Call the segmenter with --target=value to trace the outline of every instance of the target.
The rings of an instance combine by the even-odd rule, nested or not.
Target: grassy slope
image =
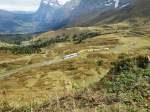
[[[148,111],[150,107],[149,102],[149,97],[150,97],[149,93],[149,89],[150,83],[149,84],[150,78],[150,67],[147,60],[144,69],[133,63],[135,62],[134,58],[132,57],[126,58],[128,57],[126,54],[125,57],[121,56],[109,73],[102,79],[97,83],[86,89],[84,91],[62,97],[58,100],[57,101],[55,100],[51,103],[45,102],[45,104],[41,106],[38,110],[44,109],[44,111],[63,111],[67,112],[72,111],[83,112],[85,111],[92,112],[90,111],[103,112],[103,111],[110,112],[116,111],[121,112],[119,111],[128,112],[146,112]],[[121,64],[123,68],[122,68],[121,72],[116,71],[117,75],[111,72],[112,70],[114,71]],[[141,62],[144,58],[147,59],[144,56],[142,60],[138,60],[138,63],[144,64]],[[133,67],[133,69],[130,68]]]
[[[148,107],[147,103],[150,101],[144,98],[144,106],[138,103],[133,100],[138,100],[143,102],[143,95],[141,98],[140,94],[136,94],[129,90],[129,96],[134,95],[139,97],[136,99],[131,99],[131,102],[128,102],[130,97],[127,98],[127,104],[128,103],[132,103],[132,105],[125,104],[126,99],[125,95],[128,93],[125,89],[123,94],[119,93],[119,97],[116,98],[116,92],[112,93],[106,90],[111,86],[114,87],[113,83],[115,83],[118,78],[122,80],[126,80],[126,76],[121,79],[123,75],[119,75],[117,79],[114,75],[114,80],[110,81],[109,85],[101,80],[107,73],[112,67],[111,63],[118,60],[119,55],[123,53],[132,56],[144,55],[148,56],[150,49],[149,28],[149,24],[142,25],[146,19],[142,17],[138,20],[144,20],[141,22],[134,21],[134,25],[135,23],[139,26],[130,25],[130,21],[124,21],[114,22],[115,24],[108,24],[95,27],[75,28],[64,29],[54,32],[48,32],[43,34],[38,37],[33,39],[34,41],[46,39],[51,38],[55,38],[55,36],[65,34],[70,36],[70,35],[83,32],[97,31],[102,32],[116,32],[105,35],[100,35],[83,41],[79,44],[75,44],[71,42],[65,42],[54,44],[42,49],[44,54],[35,54],[29,58],[29,60],[15,62],[0,66],[1,70],[0,69],[0,74],[4,73],[6,68],[16,69],[18,65],[23,66],[26,64],[41,62],[47,60],[51,60],[55,58],[62,58],[66,54],[77,52],[81,53],[79,58],[73,59],[56,64],[39,68],[40,69],[31,69],[30,71],[17,73],[12,76],[0,81],[1,85],[0,86],[0,104],[1,102],[0,108],[7,112],[12,107],[18,108],[19,107],[25,106],[24,108],[16,110],[15,111],[31,110],[31,108],[39,111],[43,108],[45,112],[51,110],[60,112],[60,109],[70,112],[70,108],[78,112],[86,111],[88,112],[95,111],[96,108],[100,111],[104,111],[104,109],[109,109],[105,112],[118,111],[118,107],[119,105],[121,110],[130,109],[126,111],[141,111],[145,112]],[[5,59],[23,57],[27,55],[1,54],[1,60]],[[135,76],[146,73],[149,74],[149,68],[145,69],[141,70],[137,74],[137,72],[126,73],[129,77]],[[142,84],[148,84],[143,76],[140,80],[145,82]],[[97,51],[91,51],[91,49],[100,49]],[[78,94],[73,95],[76,90]],[[94,85],[91,89],[90,85]],[[99,85],[95,84],[97,81]],[[148,77],[148,81],[150,76],[145,76]],[[138,84],[137,82],[133,84]],[[105,86],[110,86],[106,88]],[[136,18],[139,18],[137,15]],[[137,68],[136,71],[139,71]],[[141,86],[141,82],[139,83]],[[50,100],[55,99],[52,101]]]
[[[79,85],[75,85],[71,86],[76,90],[74,92],[68,91],[68,85],[65,85],[64,91],[64,95],[63,96],[59,96],[59,93],[55,93],[58,95],[54,100],[48,100],[43,98],[48,98],[43,96],[42,96],[44,104],[40,105],[36,105],[36,101],[31,103],[33,104],[18,109],[14,109],[14,112],[30,111],[32,107],[32,111],[37,112],[52,112],[50,111],[59,112],[63,112],[61,111],[70,112],[76,111],[79,112],[85,112],[83,111],[92,112],[94,111],[99,112],[104,111],[108,112],[119,111],[127,112],[131,111],[138,112],[147,112],[149,109],[149,93],[150,67],[149,65],[148,67],[147,54],[145,58],[144,55],[139,55],[142,56],[142,60],[139,56],[132,56],[124,55],[120,55],[119,59],[115,62],[114,66],[110,67],[111,68],[110,72],[106,76],[95,83],[92,83],[91,86],[87,87],[79,92],[79,89],[81,89]],[[54,73],[56,78],[55,81],[59,77],[60,80],[66,80],[70,77],[65,77],[64,74],[63,74],[58,71],[56,72],[52,72]],[[7,111],[12,109],[8,102],[6,102],[7,100],[5,99],[6,104],[1,107],[2,109],[6,109]],[[31,86],[35,81],[36,80],[30,78],[29,82]],[[123,66],[121,67],[123,68],[118,69],[119,65]],[[59,86],[60,88],[60,85],[55,84],[55,86]],[[147,59],[144,62],[143,61],[143,59]],[[50,87],[52,88],[52,82]],[[136,62],[134,57],[136,57]],[[68,66],[65,66],[65,70],[66,68]],[[86,70],[86,72],[88,72],[89,73],[90,72]],[[111,71],[115,71],[116,72],[111,72]],[[46,86],[44,84],[44,86],[42,88]],[[55,95],[53,95],[54,99]],[[5,98],[9,98],[7,97],[5,96]],[[52,79],[52,76],[48,76],[51,77]],[[45,90],[44,93],[46,93]],[[144,66],[143,65],[145,62]],[[36,95],[38,94],[37,92]]]
[[[140,54],[144,54],[149,52],[149,38],[145,35],[137,35],[127,30],[127,33],[124,33],[124,30],[120,30],[116,33],[109,34],[105,35],[102,35],[88,39],[84,40],[82,43],[78,44],[70,43],[72,42],[59,43],[52,45],[42,49],[47,52],[43,54],[35,54],[27,60],[10,63],[2,67],[7,68],[11,67],[11,69],[15,68],[16,69],[18,65],[23,66],[26,64],[41,62],[47,60],[51,60],[58,57],[58,55],[61,59],[64,54],[68,54],[76,52],[80,52],[81,53],[79,58],[74,59],[67,61],[62,62],[58,64],[54,64],[49,66],[42,67],[39,69],[31,69],[30,71],[17,73],[12,76],[0,81],[1,85],[0,84],[1,92],[0,96],[2,99],[2,103],[7,100],[10,106],[14,105],[17,107],[23,106],[30,103],[34,101],[38,103],[38,104],[44,102],[48,99],[55,99],[59,95],[63,96],[65,94],[71,93],[75,90],[81,90],[96,82],[102,78],[111,67],[111,62],[116,60],[119,54],[124,53],[130,53],[131,55]],[[113,26],[109,26],[99,27],[101,28],[96,27],[96,30],[103,31],[113,31],[119,26]],[[102,66],[98,66],[96,62],[103,61]],[[100,49],[97,51],[87,51],[92,49]],[[88,30],[95,29],[95,27],[87,28]],[[49,32],[42,35],[46,35],[48,39]],[[11,55],[5,55],[4,59],[9,57]],[[82,29],[78,28],[78,33]],[[13,58],[17,58],[17,56],[12,56]],[[59,30],[58,32],[54,32],[59,35]],[[104,49],[108,47],[110,49]],[[65,31],[63,29],[63,34]],[[42,36],[38,38],[43,38]],[[141,38],[134,38],[139,37]],[[21,55],[24,56],[26,55]]]

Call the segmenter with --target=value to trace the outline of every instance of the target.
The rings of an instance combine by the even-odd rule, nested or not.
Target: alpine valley
[[[34,12],[10,11],[0,10],[0,112],[150,112],[150,0],[41,0],[38,9]],[[30,2],[30,0],[21,0],[25,2]]]
[[[20,13],[4,11],[5,10],[0,10],[0,32],[3,33],[32,33],[51,30],[72,26],[86,26],[91,24],[89,22],[93,20],[95,16],[99,16],[98,18],[99,20],[104,19],[104,17],[100,17],[104,12],[106,13],[114,10],[121,10],[122,8],[129,7],[134,4],[132,4],[132,0],[85,0],[87,1],[81,0],[71,0],[67,2],[64,4],[59,3],[59,1],[55,0],[42,0],[38,10],[36,12],[30,13]],[[89,16],[89,19],[85,19],[83,18],[88,18],[86,17]]]

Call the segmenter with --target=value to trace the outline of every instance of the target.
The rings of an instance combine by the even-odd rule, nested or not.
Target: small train
[[[79,56],[79,54],[78,53],[74,53],[72,54],[66,55],[62,58],[65,59],[69,59]]]

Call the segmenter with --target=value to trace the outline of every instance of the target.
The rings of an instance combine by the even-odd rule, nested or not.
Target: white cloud
[[[0,9],[3,9],[11,11],[33,11],[37,10],[37,9],[39,6],[41,0],[0,0]]]
[[[0,5],[0,9],[11,11],[34,11],[38,9],[38,7],[34,6],[25,6],[21,5],[19,6],[5,5]]]
[[[2,9],[12,11],[36,11],[38,8],[40,4],[41,0],[0,0],[0,9]],[[67,2],[71,0],[58,0],[59,3],[63,5]]]

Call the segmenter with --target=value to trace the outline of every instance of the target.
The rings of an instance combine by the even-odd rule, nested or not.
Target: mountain
[[[42,0],[39,8],[35,13],[17,12],[10,12],[2,10],[0,12],[0,26],[2,33],[28,33],[37,32],[34,34],[0,34],[0,112],[65,112],[148,112],[150,109],[150,0],[78,0],[73,0],[64,4],[61,3],[57,0]],[[60,29],[52,32],[50,29]],[[45,32],[38,32],[40,31],[47,31]]]
[[[48,29],[57,29],[62,27],[68,23],[66,22],[70,16],[73,9],[79,4],[80,0],[74,0],[70,1],[65,4],[61,4],[58,0],[42,0],[39,8],[37,11],[34,15],[34,21],[38,21],[38,26],[37,26],[39,31],[44,31]]]
[[[114,11],[110,13],[106,13],[102,15],[104,16],[100,19],[99,18],[99,23],[97,24],[106,23],[116,23],[125,21],[131,24],[132,25],[137,25],[135,26],[139,25],[141,26],[145,25],[149,25],[150,23],[149,21],[150,17],[150,11],[149,13],[150,7],[150,1],[148,0],[133,0],[132,3],[132,5],[126,7],[120,10]]]
[[[33,13],[29,12],[12,12],[1,10],[0,13],[0,33],[30,33],[46,31],[50,29],[57,29],[62,27],[66,25],[65,22],[69,17],[71,15],[71,11],[75,8],[74,7],[78,5],[79,1],[80,0],[73,0],[64,4],[61,2],[57,0],[42,0],[40,5],[37,11]]]
[[[7,11],[1,10],[0,11],[0,32],[7,32],[9,28],[10,31],[13,31],[13,27],[18,26],[19,26],[19,24],[12,20],[14,20],[14,15],[11,13]],[[11,29],[10,27],[11,25]]]
[[[91,24],[87,24],[89,20],[102,13],[105,12],[113,10],[120,9],[129,5],[130,5],[132,0],[72,0],[63,5],[59,4],[58,0],[42,0],[41,3],[39,10],[36,13],[35,19],[36,17],[40,21],[38,26],[39,30],[56,29],[58,29],[63,27],[82,26],[89,25]]]
[[[33,30],[31,23],[32,18],[32,14],[28,13],[30,14],[26,13],[21,13],[11,12],[3,10],[0,10],[0,33],[11,33],[22,32],[22,33],[34,31]]]
[[[38,10],[34,13],[20,13],[4,11],[0,11],[0,32],[7,33],[29,33],[45,31],[49,30],[53,30],[65,27],[80,26],[88,26],[93,25],[105,19],[109,16],[113,16],[114,12],[118,12],[121,10],[126,9],[131,6],[133,0],[73,0],[69,1],[64,4],[63,4],[58,0],[42,0]],[[5,18],[7,17],[4,16],[11,16],[6,19]]]
[[[56,1],[58,0],[42,0],[39,8],[35,14],[34,17],[34,19],[40,22],[48,23],[52,22],[53,18],[55,15],[54,14],[56,13],[57,9],[61,7],[61,5]]]
[[[34,22],[35,21],[37,21],[38,25],[37,23],[37,30],[40,31],[44,31],[48,29],[54,29],[56,26],[54,17],[55,18],[56,16],[60,16],[55,14],[59,11],[58,10],[62,7],[62,3],[61,5],[57,0],[42,0],[39,8],[35,13],[33,17]]]
[[[131,5],[132,4],[132,0],[81,0],[81,2],[80,3],[72,13],[70,21],[69,26],[86,26],[94,24],[99,21],[100,21],[102,17],[104,20],[103,15],[105,13],[112,13],[114,11],[120,10]]]

